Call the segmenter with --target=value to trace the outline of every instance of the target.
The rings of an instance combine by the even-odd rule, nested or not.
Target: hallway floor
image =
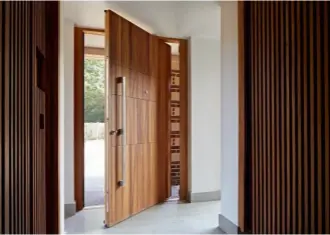
[[[192,233],[197,234],[222,234],[222,231],[218,229],[218,215],[220,212],[220,201],[212,201],[214,202],[191,203],[178,203],[170,202],[158,205],[157,205],[134,216],[110,228],[106,229],[103,228],[104,208],[88,209],[78,213],[74,216],[69,218],[65,221],[65,229],[66,233],[71,233],[116,234],[120,233],[151,234],[151,233],[166,234]]]

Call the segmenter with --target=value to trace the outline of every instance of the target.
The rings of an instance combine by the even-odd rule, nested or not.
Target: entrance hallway
[[[136,233],[143,234],[167,234],[165,233],[174,234],[194,233],[203,234],[224,234],[218,227],[218,217],[220,205],[220,201],[213,201],[211,202],[189,203],[170,203],[172,202],[157,205],[138,214],[108,229],[104,229],[100,223],[104,217],[104,208],[92,209],[84,210],[69,218],[65,222],[65,233],[79,233],[116,234],[120,233],[131,234]]]

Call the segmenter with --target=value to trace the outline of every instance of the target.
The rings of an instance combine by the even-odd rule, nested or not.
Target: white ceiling
[[[62,1],[64,8],[64,17],[72,21],[77,25],[85,27],[104,28],[104,9],[110,9],[142,28],[150,33],[155,34],[160,36],[177,38],[198,37],[220,39],[220,4],[215,1],[128,1]]]

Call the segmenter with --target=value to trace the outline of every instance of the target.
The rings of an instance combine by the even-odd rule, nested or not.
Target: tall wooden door
[[[170,47],[157,37],[149,34],[135,25],[108,9],[105,15],[106,60],[107,88],[106,133],[106,182],[105,189],[106,214],[105,225],[111,226],[165,199],[167,191],[167,164],[169,156],[168,139],[168,126],[167,122],[168,110],[168,84],[170,76]],[[159,48],[163,48],[161,54]]]

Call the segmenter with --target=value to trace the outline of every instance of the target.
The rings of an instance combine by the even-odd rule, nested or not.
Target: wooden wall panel
[[[329,80],[328,67],[329,45],[329,2],[249,2],[244,4],[245,23],[244,38],[250,47],[244,50],[245,108],[246,129],[245,134],[245,169],[249,169],[245,173],[249,187],[245,187],[245,215],[244,230],[253,233],[329,233],[329,183],[330,179],[329,174]],[[247,205],[252,205],[251,209],[247,211]]]
[[[46,108],[49,100],[53,101],[57,99],[56,92],[52,92],[53,96],[48,96],[48,102],[45,95],[50,91],[49,82],[57,83],[57,77],[46,76],[48,72],[56,75],[58,69],[57,64],[50,65],[46,71],[46,26],[49,22],[50,15],[46,16],[46,2],[0,2],[0,110],[0,163],[1,167],[0,174],[0,233],[55,233],[58,228],[57,220],[51,221],[52,226],[47,227],[47,221],[51,214],[56,218],[58,207],[55,212],[50,206],[49,211],[46,215],[47,199],[49,195],[46,189],[46,178],[51,182],[52,177],[56,178],[56,182],[48,188],[52,189],[57,188],[57,179],[56,175],[49,175],[46,170],[46,150],[50,146],[54,147],[58,140],[46,145],[50,137],[57,139],[54,131],[46,136]],[[57,160],[56,150],[49,156],[55,163]],[[56,109],[53,105],[51,113],[56,124]],[[54,194],[52,204],[58,206],[57,198]],[[57,53],[48,53],[49,57],[53,56],[57,60]],[[48,170],[54,169],[57,165],[53,164]],[[53,28],[51,32],[57,32],[57,28]],[[53,46],[53,39],[48,42]],[[54,13],[58,9],[52,8]]]

